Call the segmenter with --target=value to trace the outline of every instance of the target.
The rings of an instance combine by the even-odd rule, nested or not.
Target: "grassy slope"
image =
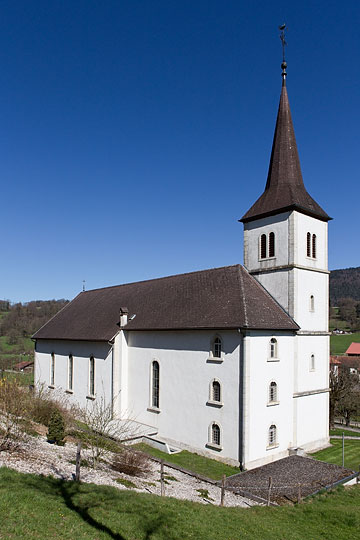
[[[342,439],[331,439],[331,447],[319,451],[311,455],[313,458],[323,461],[336,464],[342,466]],[[345,440],[344,444],[345,452],[345,467],[357,471],[359,470],[360,462],[360,441],[355,441]],[[359,539],[360,537],[360,530],[359,532]]]
[[[346,335],[331,335],[330,340],[330,346],[331,354],[344,354],[347,349],[352,342],[360,342],[360,331],[355,333]]]
[[[0,472],[0,538],[16,540],[23,538],[30,540],[52,539],[71,540],[101,540],[105,539],[128,540],[252,540],[282,540],[327,539],[346,540],[360,537],[360,516],[358,510],[360,503],[360,489],[356,486],[347,490],[341,489],[315,498],[295,507],[264,508],[258,507],[250,509],[222,508],[125,491],[121,491],[108,487],[73,483],[32,475],[24,475],[2,468]]]
[[[334,435],[338,436],[342,436],[343,432],[345,436],[350,437],[359,437],[360,439],[360,432],[358,432],[346,429],[339,428],[335,428],[330,430],[330,436],[334,436]]]
[[[230,476],[239,473],[239,468],[229,466],[215,460],[206,458],[193,453],[188,452],[184,450],[176,454],[168,454],[160,451],[145,444],[139,444],[135,447],[150,455],[168,462],[173,463],[193,472],[215,480],[220,480],[223,474]]]

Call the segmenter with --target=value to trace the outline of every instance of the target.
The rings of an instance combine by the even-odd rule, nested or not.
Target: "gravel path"
[[[34,473],[66,480],[72,480],[75,469],[74,461],[76,456],[76,445],[68,441],[63,448],[48,443],[44,436],[39,437],[30,437],[28,441],[22,444],[20,449],[11,453],[4,451],[0,453],[0,466],[5,466],[23,473]],[[151,469],[143,478],[130,476],[113,471],[107,463],[100,463],[97,469],[81,466],[81,481],[101,485],[109,485],[119,489],[129,489],[115,480],[121,479],[131,481],[136,487],[135,492],[146,492],[160,496],[160,475],[158,463],[151,462]],[[164,469],[166,482],[164,495],[181,499],[208,504],[218,505],[220,501],[220,488],[165,466]],[[226,491],[225,498],[225,506],[249,507],[257,504],[250,500]],[[82,459],[91,457],[87,450],[82,450]],[[206,499],[204,493],[197,490],[207,490]],[[106,457],[111,461],[111,453]]]

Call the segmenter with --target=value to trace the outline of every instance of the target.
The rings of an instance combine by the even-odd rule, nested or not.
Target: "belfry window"
[[[315,258],[316,258],[316,236],[314,233],[312,236],[312,257]]]
[[[274,257],[275,255],[275,234],[272,232],[270,232],[269,237],[269,257]]]
[[[260,255],[261,259],[262,259],[266,258],[267,254],[267,239],[265,234],[263,234],[261,235],[260,244]]]
[[[307,234],[307,257],[311,257],[311,234],[309,231]]]

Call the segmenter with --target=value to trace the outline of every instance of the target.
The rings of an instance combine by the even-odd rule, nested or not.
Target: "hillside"
[[[344,298],[350,298],[356,301],[360,302],[360,267],[356,267],[354,268],[340,269],[331,271],[330,276],[330,306],[338,306],[339,299]]]

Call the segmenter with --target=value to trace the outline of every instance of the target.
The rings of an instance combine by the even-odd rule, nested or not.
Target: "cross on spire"
[[[287,43],[285,37],[286,26],[285,23],[279,26],[280,34],[280,39],[282,43],[282,46],[283,60],[281,65],[282,71],[283,86],[287,85],[286,84],[286,80],[287,72],[286,73],[287,64],[285,58],[285,46],[287,46]]]

